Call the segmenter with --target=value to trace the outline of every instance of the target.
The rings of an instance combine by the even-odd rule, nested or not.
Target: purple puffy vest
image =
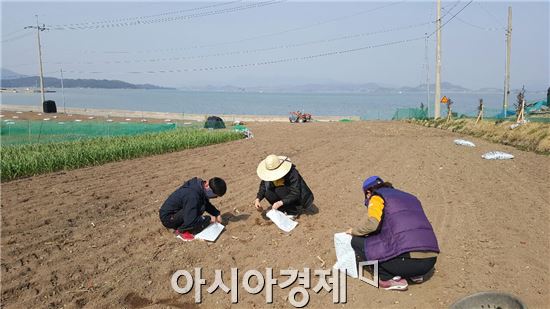
[[[383,211],[383,215],[378,232],[370,234],[365,238],[365,253],[368,261],[372,261],[376,260],[383,262],[391,259],[404,253],[419,251],[435,252],[440,253],[438,243],[432,227],[423,210],[420,201],[414,196],[408,193],[392,188],[383,188],[376,190],[374,194],[382,197],[385,205]]]

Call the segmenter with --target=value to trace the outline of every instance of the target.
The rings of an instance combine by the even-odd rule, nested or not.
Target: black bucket
[[[57,113],[57,110],[55,101],[51,100],[47,100],[43,102],[43,112],[46,113]]]

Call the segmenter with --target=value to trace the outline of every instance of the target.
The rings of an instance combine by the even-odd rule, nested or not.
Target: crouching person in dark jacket
[[[299,210],[309,209],[313,205],[314,197],[312,192],[294,165],[288,157],[273,155],[269,155],[267,158],[260,162],[257,169],[257,174],[261,180],[256,200],[253,203],[258,210],[262,208],[260,203],[262,199],[266,198],[273,208],[283,212],[292,218],[297,216]]]
[[[193,240],[195,235],[205,228],[211,223],[217,222],[221,223],[222,219],[219,210],[211,204],[210,199],[223,196],[226,192],[226,184],[224,180],[217,177],[211,178],[208,182],[196,177],[187,181],[179,188],[171,194],[161,207],[159,211],[160,220],[165,227],[175,229],[175,233],[178,238],[185,241]],[[211,216],[203,215],[206,210]]]

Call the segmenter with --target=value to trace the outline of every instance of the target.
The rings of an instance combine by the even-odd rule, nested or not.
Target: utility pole
[[[440,104],[441,90],[440,86],[441,80],[441,0],[437,0],[437,9],[436,32],[436,37],[437,41],[436,48],[436,67],[435,86],[434,119],[438,119],[440,116]]]
[[[427,89],[426,96],[426,103],[427,111],[426,115],[428,119],[429,117],[429,97],[430,93],[429,76],[429,67],[428,48],[428,38],[427,33],[425,33],[426,37],[425,38],[425,56],[426,76],[426,85]]]
[[[67,114],[66,111],[65,101],[64,90],[64,85],[63,72],[61,67],[60,69],[61,81],[62,97],[63,103],[64,113]]]
[[[512,9],[510,5],[508,8],[508,25],[506,33],[506,59],[505,76],[504,95],[503,110],[504,108],[503,114],[505,119],[507,116],[507,112],[509,100],[510,88],[510,65],[511,47],[512,25]]]
[[[44,90],[43,71],[43,67],[41,49],[40,32],[46,30],[45,25],[40,26],[38,20],[38,15],[34,15],[36,16],[37,24],[36,26],[28,26],[23,28],[26,29],[37,29],[38,54],[39,58],[40,79],[41,95],[41,99],[40,108],[42,108],[42,105],[45,100]]]

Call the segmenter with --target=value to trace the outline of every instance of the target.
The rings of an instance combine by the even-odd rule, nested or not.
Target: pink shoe
[[[389,280],[383,281],[385,280],[379,280],[379,286],[380,288],[384,288],[386,290],[393,290],[404,291],[408,289],[408,284],[406,280],[398,276],[396,276]]]
[[[183,232],[183,233],[177,230],[173,233],[177,236],[175,237],[183,241],[190,241],[194,240],[194,235],[190,233],[187,231]]]
[[[424,279],[424,277],[422,276],[414,276],[416,277],[411,277],[409,278],[413,283],[418,284],[423,283]]]

